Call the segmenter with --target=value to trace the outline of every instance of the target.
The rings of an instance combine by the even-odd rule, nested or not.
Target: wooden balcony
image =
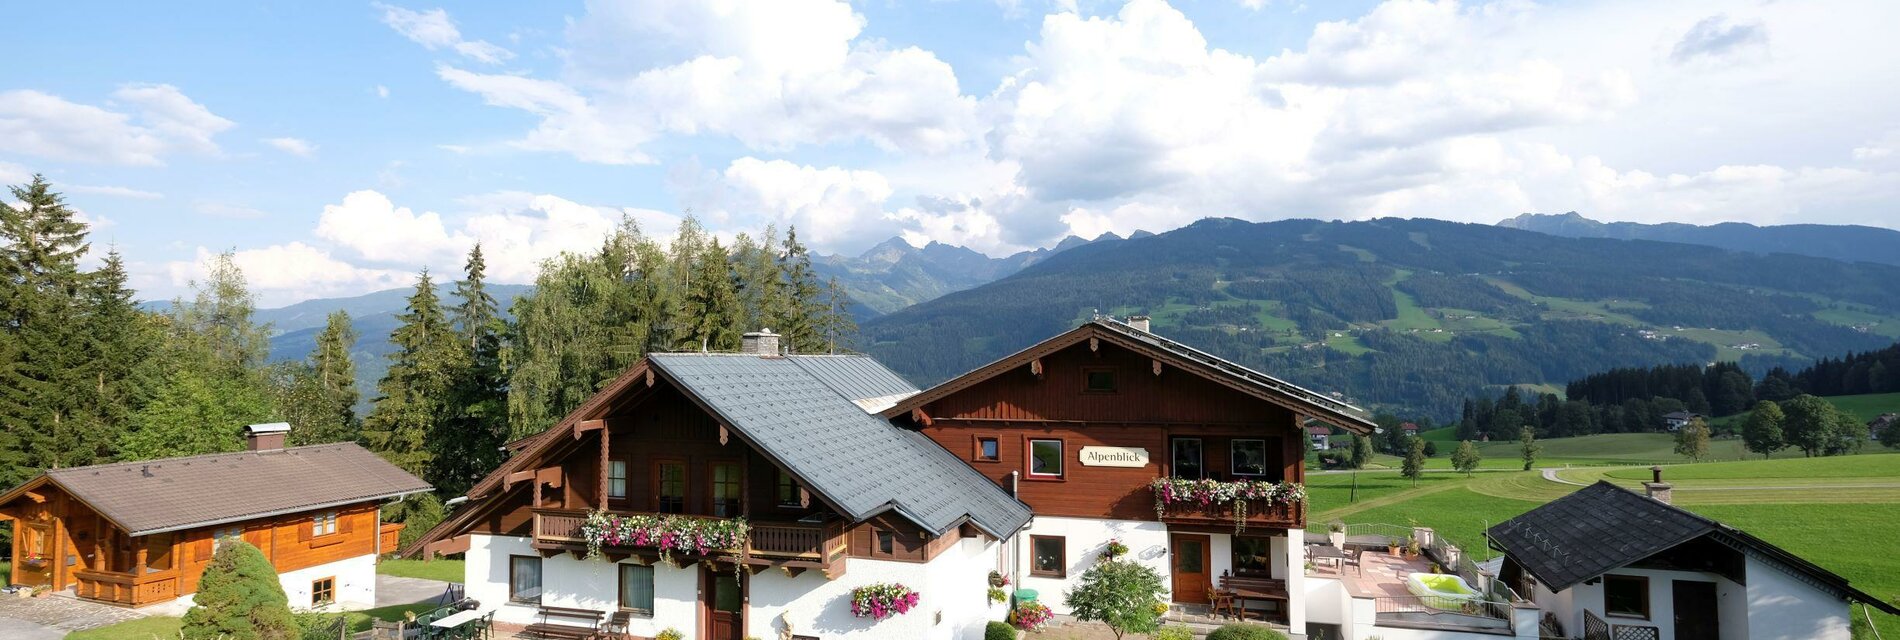
[[[846,550],[842,523],[819,523],[754,521],[749,523],[746,543],[743,548],[709,550],[708,557],[733,559],[741,563],[809,568],[840,569]],[[543,508],[533,510],[534,546],[545,553],[566,551],[572,553],[584,551],[586,543],[579,530],[587,517],[587,511]],[[603,547],[608,556],[635,556],[649,562],[659,554],[655,547]],[[624,515],[658,515],[646,513],[615,512]],[[712,517],[687,515],[682,517],[717,519]]]
[[[1244,522],[1248,528],[1259,526],[1264,529],[1284,529],[1303,528],[1305,524],[1305,502],[1282,503],[1274,504],[1266,500],[1248,500]],[[1166,506],[1161,513],[1161,522],[1177,525],[1223,527],[1232,530],[1236,522],[1232,504],[1204,506],[1186,503],[1174,503]]]
[[[74,573],[76,579],[75,595],[84,599],[131,607],[138,607],[172,600],[178,597],[178,586],[177,571],[168,571],[138,576],[129,573],[79,570]]]

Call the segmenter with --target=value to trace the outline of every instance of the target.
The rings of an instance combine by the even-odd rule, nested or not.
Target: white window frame
[[[627,476],[628,466],[625,460],[612,460],[610,464],[608,483],[608,498],[613,499],[625,499],[627,490]]]
[[[313,518],[312,523],[312,537],[316,537],[333,534],[337,532],[337,512],[333,511],[318,512]]]

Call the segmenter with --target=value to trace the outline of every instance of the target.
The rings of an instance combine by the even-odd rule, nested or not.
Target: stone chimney
[[[257,452],[276,451],[284,449],[287,434],[290,429],[289,423],[281,423],[250,424],[245,429],[248,451]]]
[[[772,332],[768,327],[756,332],[750,332],[743,334],[742,339],[741,353],[771,356],[781,355],[780,340],[780,335]]]
[[[1644,483],[1646,494],[1651,498],[1666,504],[1672,504],[1672,485],[1663,481],[1662,476],[1663,468],[1659,466],[1651,466],[1652,481]]]
[[[1150,325],[1151,327],[1150,317],[1145,315],[1136,315],[1128,317],[1127,322],[1128,325],[1143,332],[1150,332]]]

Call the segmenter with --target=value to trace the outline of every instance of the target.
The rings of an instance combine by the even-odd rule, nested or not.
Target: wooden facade
[[[891,412],[1004,487],[1015,482],[1018,497],[1039,515],[1120,520],[1163,520],[1173,524],[1233,527],[1230,515],[1178,509],[1158,518],[1150,482],[1162,476],[1303,483],[1306,440],[1295,411],[1219,382],[1181,363],[1141,353],[1104,338],[1089,338],[1043,352],[1021,362],[1004,361],[973,374],[952,390]],[[1304,527],[1304,505],[1257,507],[1248,514],[1249,527],[1294,528]],[[1111,466],[1084,463],[1081,453],[1084,447],[1138,448],[1148,455],[1147,465]],[[1060,475],[1040,475],[1032,470],[1032,441],[1059,441],[1062,461]],[[1179,445],[1186,459],[1198,460],[1199,469],[1177,467],[1174,451]],[[1236,450],[1249,455],[1264,453],[1243,471],[1235,463]]]
[[[133,537],[56,484],[41,479],[0,513],[14,520],[12,584],[63,590],[70,587],[79,598],[133,607],[165,602],[194,593],[215,549],[217,534],[235,535],[258,548],[280,573],[316,566],[354,557],[392,551],[401,525],[392,523],[379,524],[378,505],[373,502]],[[317,532],[317,518],[334,515],[334,526]]]
[[[590,510],[630,515],[667,513],[704,518],[745,518],[749,528],[748,544],[738,549],[711,550],[708,559],[752,568],[776,568],[795,573],[814,568],[833,578],[843,574],[846,557],[925,562],[950,547],[964,532],[932,537],[901,518],[876,518],[863,522],[849,522],[761,451],[721,425],[711,414],[663,378],[648,384],[636,384],[613,399],[606,417],[545,450],[543,457],[520,466],[499,489],[498,497],[479,506],[459,535],[432,542],[423,551],[426,556],[466,550],[467,534],[532,536],[534,547],[544,555],[583,553],[585,545],[578,528]],[[648,563],[658,558],[656,549],[630,547],[604,550],[609,558],[631,558]],[[617,485],[625,488],[616,495],[608,489]]]

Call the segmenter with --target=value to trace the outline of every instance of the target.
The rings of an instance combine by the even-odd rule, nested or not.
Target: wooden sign
[[[1085,446],[1080,449],[1080,463],[1087,466],[1124,467],[1143,467],[1150,464],[1149,452],[1143,448],[1092,446]]]

